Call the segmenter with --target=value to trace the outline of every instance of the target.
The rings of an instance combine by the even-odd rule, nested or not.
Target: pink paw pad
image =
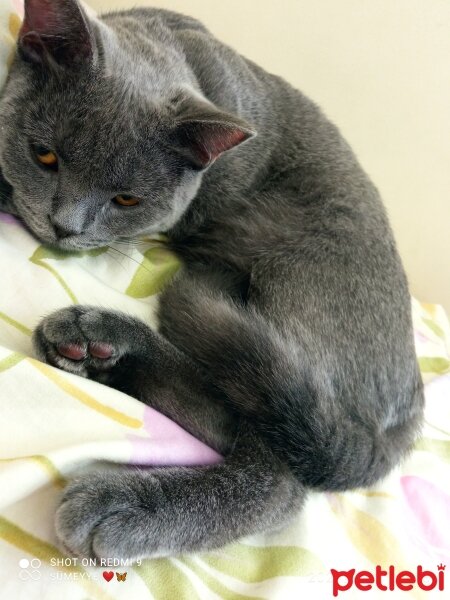
[[[114,352],[113,346],[107,343],[101,342],[90,342],[89,345],[89,352],[92,356],[96,358],[105,360],[111,358]]]
[[[83,360],[86,356],[86,350],[85,346],[77,344],[70,343],[66,344],[59,344],[57,347],[58,353],[67,358],[71,360],[78,361]]]

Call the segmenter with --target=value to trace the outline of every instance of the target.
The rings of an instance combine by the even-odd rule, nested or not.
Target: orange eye
[[[42,147],[36,147],[35,149],[37,161],[44,166],[53,170],[57,170],[58,164],[58,159],[56,154],[52,151]]]
[[[140,200],[137,198],[130,196],[122,194],[113,198],[113,202],[122,206],[130,207],[131,206],[135,206],[139,204]]]

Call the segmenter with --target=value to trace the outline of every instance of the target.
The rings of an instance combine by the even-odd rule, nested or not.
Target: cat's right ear
[[[45,66],[57,65],[68,68],[80,66],[93,61],[95,46],[95,41],[89,21],[77,0],[25,0],[25,14],[18,40],[18,48],[20,56],[25,60],[32,63]]]
[[[246,122],[234,115],[222,111],[207,101],[188,99],[180,104],[177,123],[171,134],[171,146],[177,153],[185,158],[195,168],[201,170],[205,169],[214,163],[223,153],[233,149],[256,135],[256,131]]]

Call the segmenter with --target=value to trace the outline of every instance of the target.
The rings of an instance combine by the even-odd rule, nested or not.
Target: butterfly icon
[[[116,576],[118,581],[124,581],[126,580],[127,572],[121,574],[121,573],[116,572]]]

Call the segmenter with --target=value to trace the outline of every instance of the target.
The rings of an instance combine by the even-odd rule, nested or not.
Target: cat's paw
[[[66,488],[55,518],[56,533],[64,550],[74,556],[94,558],[118,558],[134,560],[144,556],[162,556],[166,554],[162,548],[165,528],[164,508],[166,500],[157,477],[147,473],[144,480],[137,472],[122,473],[111,472],[87,474],[71,481]]]
[[[38,358],[52,365],[67,371],[86,377],[94,377],[110,371],[122,357],[138,349],[145,332],[146,326],[134,319],[118,312],[109,311],[87,306],[72,306],[55,312],[42,320],[33,335],[33,343]]]

